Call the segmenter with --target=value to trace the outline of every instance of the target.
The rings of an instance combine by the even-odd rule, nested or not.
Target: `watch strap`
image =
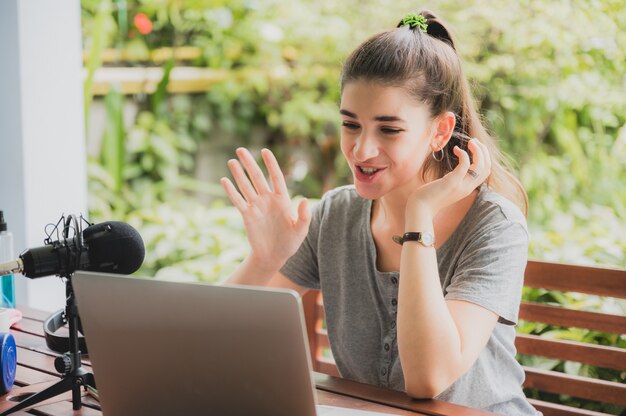
[[[392,236],[392,240],[398,244],[402,245],[408,241],[414,241],[418,242],[427,247],[434,246],[434,235],[432,238],[432,241],[428,243],[423,242],[423,238],[425,233],[421,232],[405,232],[402,237],[396,235]],[[426,233],[432,236],[432,233],[428,232]]]

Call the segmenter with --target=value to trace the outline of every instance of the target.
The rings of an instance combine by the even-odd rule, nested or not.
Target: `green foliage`
[[[127,217],[128,222],[142,231],[142,236],[146,243],[146,257],[139,274],[167,280],[217,282],[233,272],[235,268],[245,257],[248,251],[240,215],[232,208],[217,204],[208,210],[198,205],[190,205],[188,199],[137,210]]]
[[[585,219],[571,213],[573,203],[605,206],[607,218],[623,221],[626,217],[626,149],[623,129],[626,122],[626,85],[622,76],[626,72],[625,33],[626,12],[621,3],[616,1],[596,2],[581,1],[548,3],[531,1],[508,5],[499,11],[480,1],[458,13],[473,25],[457,25],[463,40],[461,47],[467,59],[467,73],[483,87],[477,90],[482,110],[505,150],[515,157],[521,179],[528,192],[531,205],[529,221],[546,231],[555,214],[561,216],[568,212],[573,222],[582,223]],[[624,254],[609,264],[626,267]]]
[[[555,262],[585,264],[589,265],[600,264],[626,268],[626,240],[624,236],[624,217],[616,215],[615,211],[610,206],[595,204],[589,206],[577,201],[572,201],[567,212],[553,212],[551,216],[541,223],[531,223],[531,236],[530,255],[534,258]]]
[[[90,51],[85,89],[86,109],[90,108],[92,78],[103,47],[114,47],[147,62],[150,51],[160,47],[195,46],[202,52],[192,65],[228,71],[225,79],[203,94],[171,96],[165,93],[175,61],[169,60],[155,95],[136,97],[141,109],[132,126],[124,130],[121,117],[124,100],[113,90],[106,99],[109,120],[100,157],[89,164],[90,215],[93,220],[122,219],[138,227],[146,243],[147,258],[139,274],[178,279],[217,281],[227,276],[246,255],[248,248],[238,214],[218,199],[209,207],[197,202],[198,192],[224,198],[219,185],[202,183],[193,178],[198,145],[229,140],[222,150],[231,154],[237,146],[269,147],[277,154],[292,193],[318,198],[324,190],[348,182],[349,174],[339,148],[339,78],[341,63],[354,47],[372,33],[392,27],[416,6],[413,2],[382,0],[375,4],[353,0],[305,2],[233,0],[141,0],[115,1],[83,0],[84,46]],[[499,3],[477,0],[463,3],[446,0],[433,2],[434,9],[452,24],[466,73],[472,81],[480,110],[503,149],[510,155],[530,198],[531,257],[553,261],[626,267],[626,99],[626,9],[619,0],[551,2],[535,0]],[[524,299],[594,310],[617,310],[626,315],[625,303],[608,299],[546,291],[525,290]],[[521,322],[519,332],[625,347],[625,336]],[[520,356],[523,364],[626,383],[625,374],[574,363]],[[563,396],[543,394],[540,398],[618,414],[619,409]],[[144,13],[153,21],[153,32],[143,36],[131,24],[136,13]]]
[[[89,117],[95,71],[101,64],[101,54],[104,47],[107,42],[106,38],[113,32],[114,24],[112,21],[111,14],[112,9],[110,1],[98,1],[90,0],[82,2],[83,26],[83,32],[85,35],[85,46],[89,53],[86,69],[87,69],[87,75],[84,84],[84,106],[85,120],[89,120]],[[86,121],[86,131],[90,129]]]
[[[127,20],[142,11],[154,21],[154,31],[143,37],[132,27],[122,31],[119,11],[109,2],[83,1],[86,46],[93,52],[98,42],[106,41],[106,46],[147,50],[165,46],[194,45],[203,50],[195,65],[232,70],[224,81],[214,86],[205,96],[166,97],[165,90],[172,61],[167,64],[164,77],[146,110],[154,112],[154,118],[141,114],[127,144],[133,156],[126,160],[128,180],[150,179],[164,200],[163,190],[173,186],[158,183],[166,177],[180,185],[181,179],[192,170],[195,143],[219,139],[217,135],[229,134],[231,146],[271,147],[278,155],[293,192],[316,198],[325,190],[348,181],[348,172],[339,149],[337,106],[339,101],[338,80],[341,61],[357,43],[376,30],[395,26],[397,19],[415,6],[410,2],[359,5],[359,21],[353,21],[355,2],[322,1],[311,4],[273,0],[262,5],[246,1],[127,1]],[[626,10],[616,1],[593,3],[582,1],[547,4],[538,0],[498,7],[484,0],[474,0],[461,9],[452,1],[435,2],[437,8],[453,25],[468,76],[479,86],[475,90],[483,113],[503,147],[513,157],[530,199],[529,222],[533,231],[531,255],[552,260],[607,264],[626,267],[623,233],[626,215],[626,140],[624,86],[626,30]],[[119,175],[107,168],[117,183]]]
[[[123,102],[124,98],[114,87],[106,97],[105,102],[107,120],[102,145],[101,156],[103,168],[108,172],[113,181],[113,190],[117,192],[121,191],[124,175],[123,168],[125,160],[126,137],[123,119]]]
[[[202,208],[198,203],[189,197],[191,192],[223,196],[220,185],[200,183],[191,176],[194,168],[194,155],[197,149],[197,137],[205,134],[208,128],[206,120],[192,113],[193,101],[190,96],[176,96],[164,103],[154,99],[145,103],[145,108],[138,113],[135,123],[128,131],[124,131],[121,120],[124,103],[116,91],[112,90],[105,99],[109,119],[102,144],[101,160],[91,160],[89,164],[90,210],[93,218],[125,218],[137,210],[154,208],[158,206],[170,204],[184,197],[190,205]],[[158,111],[152,110],[151,105],[162,109]],[[201,111],[202,105],[196,108]]]

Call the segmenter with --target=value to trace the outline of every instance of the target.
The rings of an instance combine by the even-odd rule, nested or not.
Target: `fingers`
[[[476,139],[472,139],[468,144],[468,148],[472,155],[472,163],[467,171],[473,179],[481,183],[489,176],[491,168],[491,162],[489,152],[487,148],[483,143]]]
[[[239,160],[233,159],[229,160],[227,164],[242,195],[248,203],[252,202],[258,195],[270,192],[269,186],[262,171],[248,150],[244,148],[238,148],[236,152]]]
[[[286,182],[284,176],[274,155],[271,151],[267,149],[263,149],[261,153],[262,157],[270,175],[271,180],[273,189],[275,193],[287,195],[288,193]]]
[[[257,193],[260,194],[265,193],[270,191],[269,186],[262,171],[256,162],[251,154],[247,149],[243,148],[238,148],[236,151],[238,158],[248,174]]]
[[[491,158],[490,153],[487,147],[487,146],[482,143],[480,143],[483,149],[484,163],[485,170],[490,174],[491,172]]]
[[[305,198],[299,203],[297,211],[298,213],[298,218],[296,224],[295,224],[297,229],[306,233],[309,227],[311,220],[311,216],[310,211],[308,207],[308,200]]]
[[[468,150],[472,153],[471,163],[468,169],[468,173],[471,178],[475,180],[479,178],[484,171],[483,166],[484,158],[483,151],[477,139],[471,139],[468,144]]]
[[[225,178],[221,178],[220,182],[224,188],[229,198],[233,204],[239,211],[243,213],[247,207],[247,203],[245,199],[241,196],[233,184],[229,179]]]
[[[268,194],[272,192],[261,169],[247,149],[243,148],[239,148],[235,151],[239,159],[230,159],[227,164],[240,191],[229,181],[221,180],[223,186],[234,205],[239,207],[244,208],[241,204],[242,201],[247,204],[252,203],[261,195]],[[271,151],[267,149],[263,149],[261,153],[262,157],[270,175],[273,190],[276,194],[288,197],[288,190],[286,184],[285,178],[275,157]]]
[[[468,143],[468,149],[472,155],[471,162],[468,153],[457,146],[452,150],[459,159],[459,163],[455,170],[455,174],[461,179],[481,183],[490,175],[491,163],[489,152],[486,146],[477,139],[471,139]]]
[[[227,164],[230,170],[241,193],[247,202],[253,201],[258,195],[245,173],[239,161],[235,159],[232,159],[227,162]]]
[[[468,170],[470,167],[470,159],[468,153],[457,146],[454,146],[453,150],[454,154],[458,157],[459,161],[457,166],[454,170],[456,176],[462,178],[466,175]]]

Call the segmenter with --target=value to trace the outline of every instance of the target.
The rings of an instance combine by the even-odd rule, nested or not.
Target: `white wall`
[[[87,193],[81,50],[80,1],[76,0],[53,1],[47,0],[0,0],[0,209],[4,210],[9,228],[14,234],[16,255],[27,248],[43,245],[45,224],[57,222],[62,213],[87,213]],[[57,276],[32,280],[20,276],[16,278],[16,302],[50,311],[61,308],[65,303],[65,286]]]

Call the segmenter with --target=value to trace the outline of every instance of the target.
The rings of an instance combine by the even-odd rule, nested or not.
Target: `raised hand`
[[[491,171],[491,161],[488,149],[478,139],[471,139],[468,144],[468,149],[472,154],[472,162],[470,162],[469,154],[455,145],[453,151],[460,160],[455,169],[444,176],[420,187],[409,197],[407,204],[407,212],[415,211],[418,206],[421,213],[425,210],[434,217],[443,208],[456,202],[469,195],[473,190],[487,179]]]
[[[267,149],[262,150],[261,155],[270,175],[271,189],[262,171],[249,151],[244,148],[238,148],[236,153],[239,160],[233,159],[229,160],[228,166],[240,191],[238,191],[229,179],[223,177],[220,181],[231,201],[242,215],[251,249],[250,260],[253,264],[264,270],[277,271],[297,250],[307,234],[311,218],[306,199],[300,202],[297,211],[297,215],[293,215],[293,210],[283,174],[273,153]]]

